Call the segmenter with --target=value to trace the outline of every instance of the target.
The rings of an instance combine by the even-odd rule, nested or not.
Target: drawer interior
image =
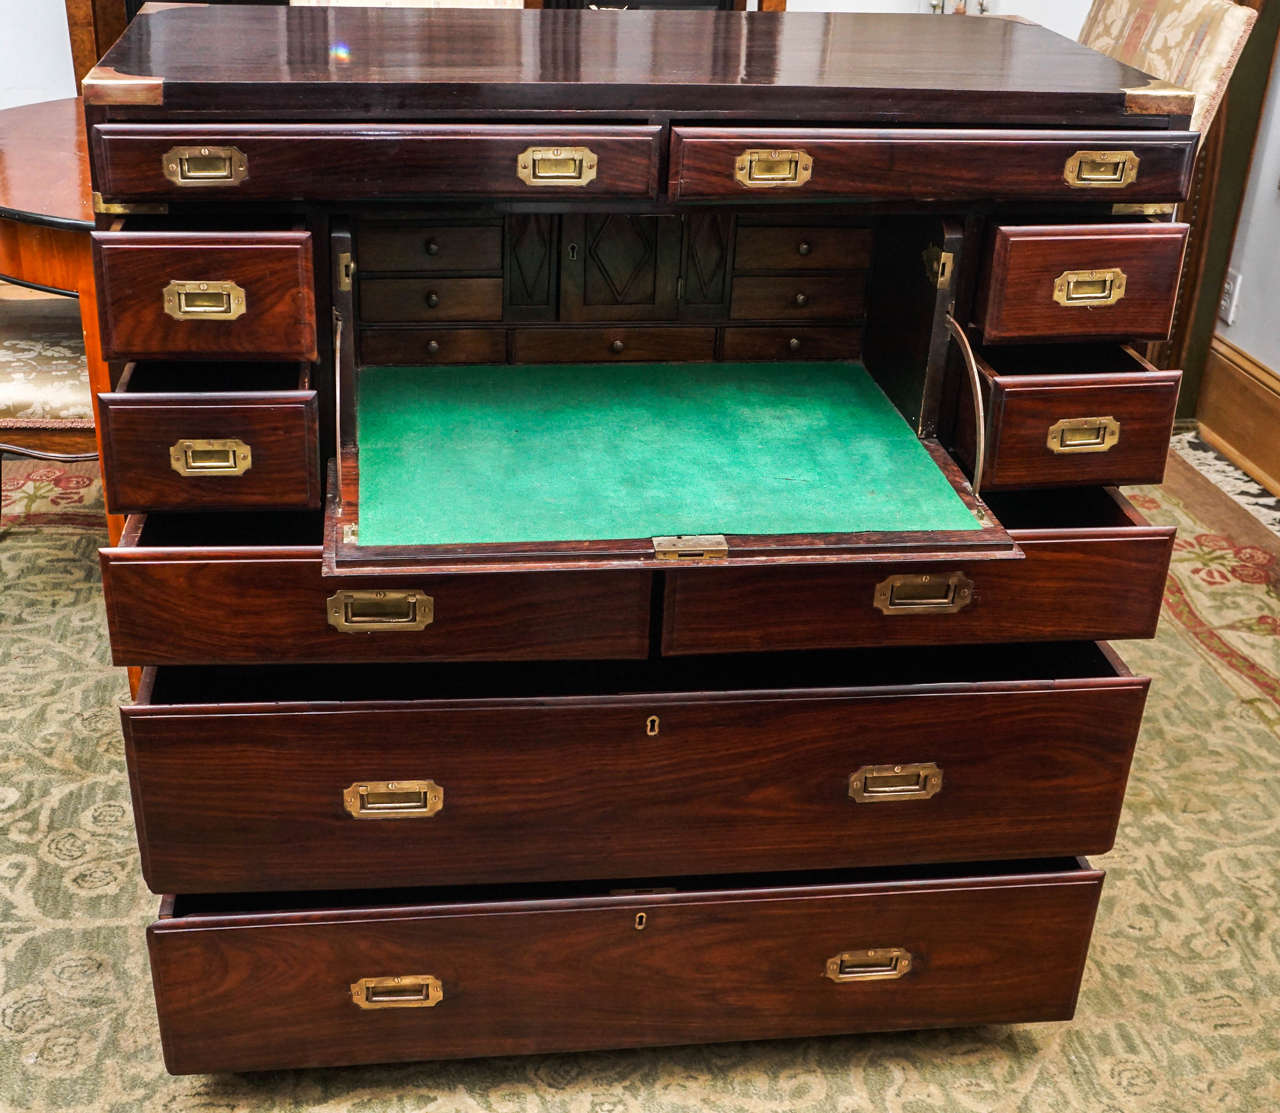
[[[1152,371],[1152,366],[1129,347],[1112,343],[1066,344],[986,346],[976,350],[980,367],[984,364],[992,374],[1000,376],[1027,375],[1122,375]]]
[[[304,364],[280,362],[212,363],[169,361],[140,361],[127,365],[116,388],[118,394],[167,394],[268,393],[309,389],[309,367]]]
[[[455,905],[494,907],[512,903],[527,911],[528,902],[587,901],[624,906],[673,898],[722,898],[740,894],[745,897],[818,895],[818,891],[897,884],[902,882],[937,883],[967,879],[1007,879],[1079,874],[1090,869],[1088,861],[1076,857],[783,873],[595,881],[362,891],[358,893],[317,891],[296,893],[182,894],[165,898],[161,919],[249,917],[276,912],[339,912],[354,908],[361,911],[430,906],[438,910]]]

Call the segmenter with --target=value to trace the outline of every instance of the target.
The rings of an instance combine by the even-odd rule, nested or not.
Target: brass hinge
[[[684,535],[678,536],[653,537],[652,541],[656,558],[662,560],[693,560],[698,559],[709,560],[726,558],[728,554],[728,545],[724,535]]]
[[[95,213],[113,215],[148,214],[168,214],[169,208],[167,203],[116,203],[104,201],[100,192],[94,191],[92,195],[92,208]]]
[[[344,544],[354,545],[358,543],[358,523],[347,523],[342,528],[342,539]]]
[[[355,263],[350,252],[343,252],[338,254],[338,291],[350,291],[352,287],[352,282],[355,269]]]
[[[945,251],[938,245],[931,245],[922,253],[927,277],[931,285],[940,290],[949,288],[952,279],[955,257],[953,252]]]

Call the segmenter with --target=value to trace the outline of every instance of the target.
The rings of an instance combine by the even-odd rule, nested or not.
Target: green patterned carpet
[[[95,552],[103,535],[59,516],[6,480],[5,503],[42,512],[38,523],[0,526],[0,657],[4,677],[0,714],[0,1110],[71,1113],[258,1113],[311,1110],[340,1113],[652,1113],[660,1111],[946,1113],[1269,1113],[1280,1108],[1280,933],[1277,906],[1280,815],[1280,545],[1220,498],[1220,506],[1183,474],[1180,487],[1140,493],[1140,507],[1155,521],[1176,521],[1183,531],[1159,639],[1122,647],[1131,665],[1156,677],[1116,851],[1100,861],[1110,870],[1077,1017],[1067,1024],[247,1076],[169,1078],[160,1063],[142,932],[157,903],[138,878],[115,703],[125,695],[123,676],[108,667]],[[48,492],[89,491],[45,474]]]

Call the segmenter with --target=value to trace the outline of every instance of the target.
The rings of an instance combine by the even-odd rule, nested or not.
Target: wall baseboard
[[[1274,494],[1280,495],[1280,404],[1280,373],[1268,367],[1220,336],[1215,336],[1211,343],[1196,415],[1201,435],[1204,440]]]

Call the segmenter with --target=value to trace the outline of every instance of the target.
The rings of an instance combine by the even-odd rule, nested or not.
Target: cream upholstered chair
[[[1080,42],[1121,62],[1196,93],[1196,105],[1190,127],[1204,135],[1217,111],[1258,12],[1230,0],[1094,0],[1080,35]]]

